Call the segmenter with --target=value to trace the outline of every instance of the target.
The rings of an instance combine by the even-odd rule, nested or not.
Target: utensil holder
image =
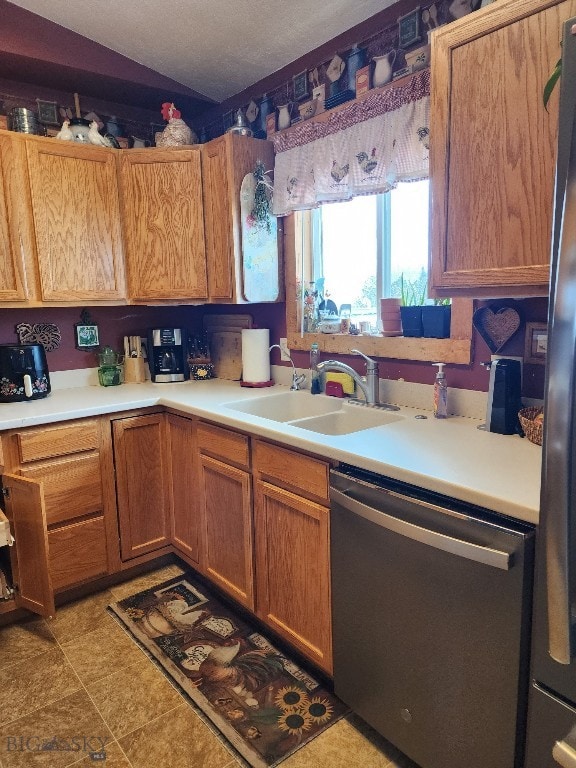
[[[143,383],[146,379],[146,374],[144,360],[142,357],[126,357],[124,363],[124,383]]]

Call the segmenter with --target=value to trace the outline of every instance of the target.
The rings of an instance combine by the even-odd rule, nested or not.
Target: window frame
[[[370,356],[383,358],[433,362],[443,362],[470,365],[472,357],[472,326],[473,300],[466,298],[453,298],[452,303],[451,336],[447,339],[367,336],[344,334],[305,333],[301,335],[298,319],[297,278],[297,260],[302,260],[302,247],[297,241],[296,213],[282,218],[286,284],[286,329],[289,349],[307,351],[313,342],[317,343],[321,352],[337,354],[351,354],[353,349],[357,349]],[[304,233],[304,237],[312,238],[312,226]]]

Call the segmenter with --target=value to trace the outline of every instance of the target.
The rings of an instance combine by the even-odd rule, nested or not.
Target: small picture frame
[[[294,100],[299,101],[307,97],[309,92],[308,72],[306,70],[293,77]]]
[[[99,347],[99,333],[98,326],[94,324],[85,324],[80,323],[75,324],[76,344],[77,349],[87,350],[91,350]]]
[[[548,334],[548,327],[546,323],[536,323],[526,322],[525,339],[524,362],[531,364],[540,364],[544,365],[546,361]]]
[[[38,115],[39,122],[45,125],[51,125],[58,126],[60,123],[58,115],[58,107],[56,102],[41,100],[37,99]]]
[[[404,49],[421,41],[422,37],[421,28],[421,24],[420,5],[411,12],[403,16],[398,18],[399,40],[399,47]]]

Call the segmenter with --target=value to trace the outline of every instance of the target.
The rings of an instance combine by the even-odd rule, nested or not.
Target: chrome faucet
[[[292,364],[293,369],[292,378],[291,391],[296,391],[300,390],[301,386],[306,380],[306,375],[297,373],[295,365],[290,355],[288,355],[290,363]],[[269,352],[274,348],[279,349],[281,353],[284,351],[279,344],[274,344],[269,347]]]
[[[378,362],[367,356],[359,350],[353,348],[351,351],[362,356],[366,362],[366,374],[365,378],[361,377],[355,370],[345,363],[335,360],[330,360],[324,361],[318,364],[317,369],[322,372],[332,370],[344,372],[351,376],[364,395],[366,405],[370,406],[379,407],[391,410],[399,410],[398,406],[380,403],[379,398],[379,385]]]

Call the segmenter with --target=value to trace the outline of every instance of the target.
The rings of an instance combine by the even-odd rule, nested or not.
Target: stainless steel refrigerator
[[[576,768],[576,122],[576,17],[565,23],[563,36],[559,136],[554,225],[552,237],[552,258],[548,353],[546,384],[541,505],[541,524],[538,537],[532,669],[525,768]]]

